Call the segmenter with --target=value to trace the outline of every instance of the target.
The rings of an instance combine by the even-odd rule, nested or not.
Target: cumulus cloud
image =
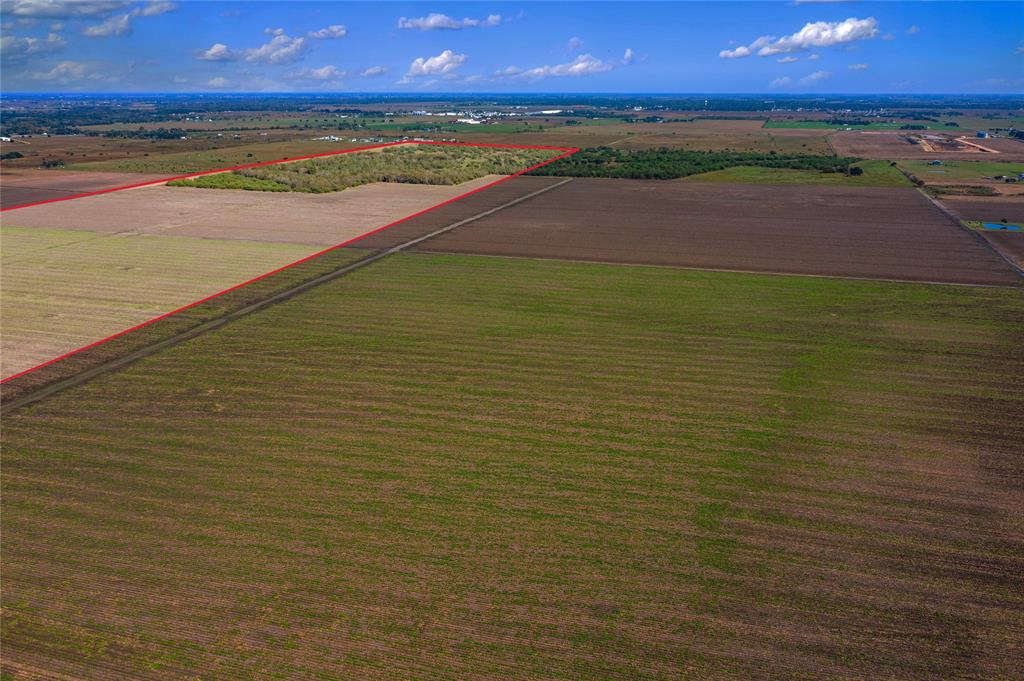
[[[851,64],[847,67],[851,70],[866,70],[869,68],[869,64],[865,63],[858,63],[854,64]]]
[[[1015,49],[1015,53],[1019,55],[1024,55],[1024,43],[1019,44]]]
[[[60,62],[48,71],[42,72],[34,73],[29,76],[35,80],[62,83],[76,83],[91,77],[95,74],[90,73],[88,66],[81,62],[67,60]]]
[[[332,65],[326,65],[322,67],[310,69],[303,69],[286,75],[285,78],[289,80],[294,80],[317,81],[322,82],[339,80],[347,76],[347,72],[343,71]]]
[[[89,26],[83,29],[82,34],[88,37],[100,38],[125,35],[131,33],[133,20],[138,17],[152,17],[176,10],[178,5],[172,2],[154,1],[124,14],[120,14],[112,16],[100,24]]]
[[[833,75],[829,72],[820,70],[805,76],[799,80],[799,84],[805,86],[812,85],[827,79]]]
[[[322,29],[307,33],[308,37],[315,39],[336,39],[343,38],[347,35],[348,31],[347,27],[343,25],[331,25]]]
[[[272,64],[285,64],[294,62],[301,58],[308,48],[306,38],[302,37],[293,38],[284,33],[284,29],[265,29],[266,34],[274,36],[270,41],[258,47],[245,50],[245,60],[249,62]]]
[[[3,13],[10,18],[33,20],[39,19],[54,20],[66,20],[76,18],[97,18],[105,16],[124,8],[131,4],[130,0],[91,0],[87,2],[70,2],[66,0],[11,0],[2,4]]]
[[[367,78],[378,77],[386,74],[390,69],[386,66],[377,65],[369,67],[360,72],[360,76]]]
[[[919,27],[915,25],[911,25],[910,27],[906,29],[906,34],[909,35],[914,35],[920,32],[920,28]]]
[[[55,33],[49,33],[46,39],[31,37],[18,37],[10,35],[0,36],[0,54],[4,59],[13,62],[29,56],[57,51],[66,47],[66,42],[63,37]]]
[[[634,60],[635,56],[633,50],[630,48],[626,48],[622,59],[622,63],[626,65],[632,64]]]
[[[816,53],[814,53],[806,57],[809,59],[807,60],[815,61],[820,59],[820,55]]]
[[[411,64],[405,76],[405,80],[412,78],[427,76],[447,76],[454,75],[455,70],[465,63],[468,58],[466,54],[457,54],[450,50],[445,50],[437,56],[427,58],[421,57],[414,60]]]
[[[230,82],[227,78],[221,77],[215,77],[206,82],[206,86],[218,89],[222,89],[230,86]]]
[[[604,73],[613,70],[612,65],[599,59],[588,53],[579,56],[571,62],[554,65],[546,65],[526,70],[522,70],[512,66],[497,72],[495,77],[512,77],[527,80],[536,80],[555,77],[579,77]]]
[[[206,50],[201,50],[196,53],[196,58],[205,61],[233,61],[241,58],[241,54],[231,49],[226,45],[222,43],[216,43]]]
[[[788,76],[777,78],[768,83],[770,88],[777,88],[790,86],[793,82],[792,78]]]
[[[583,40],[578,37],[571,37],[567,44],[567,48],[571,51],[577,51],[583,48]]]
[[[776,60],[777,62],[782,64],[791,63],[799,61],[799,57],[787,56]]]
[[[819,21],[807,23],[802,29],[788,36],[778,37],[771,35],[761,36],[747,46],[741,46],[731,50],[721,50],[719,56],[727,59],[747,57],[755,53],[761,57],[798,52],[814,48],[819,48],[847,44],[852,42],[876,37],[879,33],[878,22],[873,16],[862,19],[852,17],[842,21],[834,22]]]
[[[501,15],[493,14],[483,19],[464,18],[459,20],[447,15],[439,13],[431,13],[424,17],[412,18],[400,17],[397,26],[402,29],[426,31],[441,30],[459,30],[469,28],[498,26],[502,20]]]

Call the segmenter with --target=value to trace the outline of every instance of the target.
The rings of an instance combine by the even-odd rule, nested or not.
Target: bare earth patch
[[[16,226],[82,230],[113,234],[152,234],[304,244],[319,246],[334,245],[497,180],[501,176],[486,176],[476,180],[453,186],[375,183],[328,194],[278,193],[169,187],[162,185],[22,209],[7,216],[5,222]]]
[[[694,267],[700,268],[978,284],[1019,285],[1022,281],[1005,263],[928,202],[916,189],[903,188],[783,186],[631,180],[577,179],[546,194],[440,236],[422,245],[429,251]]]
[[[165,175],[113,172],[84,172],[57,170],[25,169],[9,170],[5,169],[0,178],[0,207],[4,208],[57,198],[67,197],[99,190],[163,179]]]

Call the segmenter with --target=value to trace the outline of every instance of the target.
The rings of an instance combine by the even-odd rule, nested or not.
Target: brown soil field
[[[578,179],[541,196],[431,240],[422,249],[432,251],[680,266],[717,269],[996,285],[1019,285],[1023,282],[1004,261],[935,208],[915,189],[703,184],[628,180]]]
[[[58,170],[26,169],[19,169],[5,172],[0,176],[0,207],[5,208],[50,199],[76,195],[93,191],[161,179],[166,176],[151,174],[104,172],[85,172]]]
[[[829,139],[836,152],[840,155],[874,159],[938,159],[1004,161],[1024,161],[1024,143],[1004,138],[977,140],[982,144],[999,152],[998,154],[975,151],[967,151],[953,152],[949,151],[935,152],[926,151],[919,145],[906,142],[909,133],[904,131],[882,132],[852,131],[840,131],[831,135]]]
[[[1009,222],[1024,223],[1024,201],[1016,197],[958,197],[940,199],[943,204],[962,219],[972,221],[989,221],[998,222],[1004,219]]]
[[[304,244],[315,246],[334,245],[494,181],[499,176],[488,176],[455,186],[390,184],[378,183],[325,194],[290,193],[186,188],[161,185],[20,209],[5,215],[5,223],[16,226],[76,230],[113,234],[152,234]]]
[[[1016,232],[1005,232],[989,230],[980,232],[984,237],[994,245],[994,247],[1015,262],[1018,267],[1024,268],[1024,233]]]

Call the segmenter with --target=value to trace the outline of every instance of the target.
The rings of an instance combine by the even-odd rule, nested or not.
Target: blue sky
[[[577,2],[365,3],[264,1],[260,2],[0,0],[3,18],[3,87],[5,91],[170,92],[222,91],[424,92],[917,93],[1024,93],[1024,14],[1019,3],[899,2]]]

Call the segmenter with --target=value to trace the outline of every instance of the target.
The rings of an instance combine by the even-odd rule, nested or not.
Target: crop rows
[[[418,254],[398,256],[9,416],[4,427],[4,667],[8,670],[36,667],[77,677],[177,678],[199,670],[208,678],[634,678],[1009,678],[1021,660],[1023,542],[1019,522],[1024,400],[1013,382],[1024,370],[1019,334],[1024,304],[1020,291],[713,273],[658,268]]]

